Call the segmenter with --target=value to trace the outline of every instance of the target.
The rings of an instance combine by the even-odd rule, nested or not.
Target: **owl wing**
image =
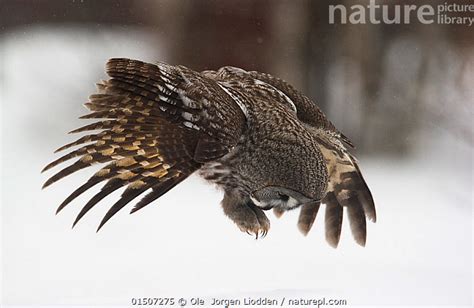
[[[182,66],[176,67],[161,63],[155,65],[128,59],[110,59],[106,66],[107,73],[111,78],[98,84],[99,93],[91,95],[85,106],[93,112],[80,118],[100,120],[75,130],[70,133],[100,131],[95,133],[86,135],[58,149],[57,152],[81,145],[79,148],[63,156],[46,166],[43,172],[73,158],[80,157],[76,162],[58,172],[46,181],[43,188],[48,186],[66,176],[97,163],[107,163],[86,182],[72,193],[58,208],[57,213],[83,192],[99,183],[107,181],[101,190],[84,206],[75,220],[74,225],[97,203],[112,192],[122,187],[126,187],[120,198],[108,211],[99,226],[98,230],[115,214],[127,204],[146,191],[150,191],[132,209],[132,213],[140,209],[161,196],[186,178],[206,162],[214,160],[228,153],[236,144],[245,128],[245,117],[241,110],[225,92],[212,80]]]
[[[374,222],[376,221],[376,211],[372,195],[363,177],[357,162],[356,158],[346,151],[343,151],[323,145],[323,155],[328,165],[329,175],[329,181],[326,195],[322,201],[326,206],[325,220],[326,232],[326,239],[333,247],[337,247],[340,238],[343,215],[343,208],[346,208],[348,216],[350,228],[355,241],[362,246],[365,246],[366,240],[366,218]]]
[[[295,105],[298,119],[307,124],[315,128],[321,129],[335,134],[339,139],[351,147],[354,147],[353,143],[332,124],[318,106],[314,103],[306,96],[296,89],[289,83],[281,79],[268,74],[255,71],[251,71],[247,73],[252,77],[269,84],[286,95],[293,103]]]
[[[343,206],[347,209],[351,231],[357,243],[364,246],[366,241],[366,217],[375,222],[376,214],[374,202],[370,191],[361,173],[356,159],[347,150],[344,144],[354,147],[351,141],[339,131],[335,127],[326,117],[316,104],[285,81],[268,74],[252,71],[248,75],[269,84],[288,96],[296,107],[297,117],[304,123],[310,126],[314,136],[318,142],[329,170],[329,183],[326,195],[322,201],[326,205],[325,222],[326,239],[335,248],[338,244],[340,238],[343,214]],[[310,203],[302,206],[298,222],[299,229],[305,234],[309,232],[316,218],[319,208],[319,203]],[[276,212],[278,217],[282,212]]]

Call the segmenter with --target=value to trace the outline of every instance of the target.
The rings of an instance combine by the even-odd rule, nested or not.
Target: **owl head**
[[[319,148],[311,142],[285,142],[285,139],[280,139],[278,146],[272,145],[273,149],[272,155],[267,155],[269,152],[262,153],[258,158],[262,166],[261,170],[265,170],[263,177],[258,181],[261,185],[256,186],[249,196],[253,203],[259,207],[266,210],[273,208],[278,208],[284,210],[290,210],[305,204],[315,202],[320,202],[326,192],[327,184],[327,168]]]

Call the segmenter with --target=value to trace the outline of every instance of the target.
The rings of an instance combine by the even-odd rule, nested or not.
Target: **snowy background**
[[[1,153],[1,202],[2,244],[1,249],[2,305],[130,305],[132,297],[200,296],[204,298],[246,296],[293,297],[346,299],[350,305],[472,306],[472,237],[473,171],[472,125],[466,118],[472,119],[474,72],[473,49],[469,49],[464,63],[427,61],[431,72],[421,91],[428,101],[444,100],[444,115],[452,116],[448,123],[423,119],[401,139],[409,146],[409,150],[399,150],[399,130],[413,119],[409,92],[382,87],[378,93],[379,113],[391,113],[386,107],[393,103],[401,112],[400,124],[387,122],[374,111],[368,139],[358,148],[366,146],[358,155],[364,175],[373,193],[377,208],[378,223],[369,223],[367,246],[363,249],[353,242],[346,220],[339,248],[333,249],[324,241],[322,208],[309,236],[303,237],[296,228],[297,212],[290,213],[279,219],[270,214],[272,228],[264,240],[256,240],[241,232],[224,215],[219,205],[222,194],[196,176],[192,176],[147,208],[131,216],[126,209],[118,213],[97,235],[95,231],[101,218],[120,193],[115,193],[100,203],[71,231],[71,225],[79,209],[94,193],[94,189],[78,198],[56,217],[55,209],[72,190],[83,183],[96,169],[92,168],[77,173],[42,191],[42,183],[53,173],[39,174],[42,168],[56,157],[51,151],[75,138],[65,132],[84,124],[78,117],[86,112],[82,104],[95,89],[94,83],[104,77],[104,63],[110,57],[127,57],[150,61],[175,59],[166,42],[166,34],[141,27],[33,24],[14,27],[0,33]],[[340,61],[329,65],[325,98],[330,102],[325,108],[337,124],[348,125],[362,121],[360,108],[356,107],[358,86],[350,77],[358,72],[352,63]],[[410,78],[410,62],[422,59],[417,42],[404,37],[391,43],[384,63],[386,85]],[[446,57],[456,54],[456,49],[445,42]],[[435,109],[435,105],[424,105],[415,110]],[[347,109],[342,120],[337,108]]]

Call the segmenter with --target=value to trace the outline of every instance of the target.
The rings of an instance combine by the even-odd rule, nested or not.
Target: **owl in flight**
[[[195,172],[224,191],[222,206],[225,214],[243,231],[258,236],[267,234],[271,223],[264,212],[271,209],[278,217],[286,211],[299,208],[298,227],[304,235],[311,229],[321,203],[325,204],[325,235],[329,244],[336,248],[340,238],[344,207],[346,208],[353,237],[358,244],[366,245],[366,217],[375,222],[376,212],[371,194],[363,178],[355,158],[348,151],[348,147],[353,147],[349,139],[339,132],[314,103],[285,81],[267,74],[230,67],[223,67],[216,71],[197,72],[183,66],[173,66],[163,63],[151,64],[129,59],[116,58],[108,61],[106,70],[111,79],[98,83],[98,93],[91,95],[85,105],[91,112],[81,118],[98,120],[94,123],[73,130],[72,133],[95,131],[59,148],[56,152],[82,145],[46,166],[44,172],[68,160],[79,157],[77,161],[61,170],[46,181],[45,187],[74,172],[97,163],[106,164],[85,183],[74,191],[58,208],[58,213],[76,197],[97,184],[105,182],[101,190],[86,203],[74,221],[74,225],[99,201],[116,190],[126,186],[119,200],[112,205],[99,225],[98,230],[116,213],[139,195],[144,195],[131,209],[132,214],[157,199]]]

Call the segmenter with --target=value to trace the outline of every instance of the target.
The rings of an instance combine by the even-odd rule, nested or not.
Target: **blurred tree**
[[[367,152],[409,153],[414,145],[412,137],[429,123],[443,128],[470,144],[473,144],[472,117],[473,96],[472,92],[474,43],[472,30],[466,25],[424,25],[414,20],[408,25],[360,24],[329,24],[329,5],[343,4],[348,9],[355,4],[368,5],[368,0],[274,1],[164,0],[160,1],[142,0],[67,1],[53,0],[46,2],[19,0],[3,0],[0,6],[0,32],[12,31],[26,25],[67,25],[89,29],[132,26],[157,36],[160,45],[166,45],[167,57],[159,60],[185,65],[197,70],[212,69],[227,65],[268,72],[281,77],[309,95],[352,140]],[[411,0],[380,0],[376,3],[388,5],[391,11],[395,5],[418,4]],[[458,0],[456,4],[469,4],[470,0]],[[429,3],[435,5],[446,3],[440,0]],[[377,18],[381,18],[379,10]]]

